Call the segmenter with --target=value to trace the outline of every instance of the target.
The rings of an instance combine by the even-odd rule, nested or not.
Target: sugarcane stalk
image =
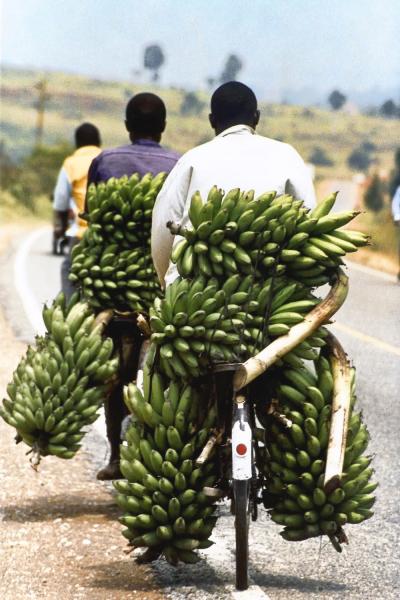
[[[313,333],[320,326],[328,320],[341,306],[347,297],[348,289],[348,278],[342,270],[338,269],[337,276],[333,286],[324,300],[305,316],[304,320],[291,328],[288,333],[280,337],[275,340],[255,356],[250,358],[241,365],[235,373],[233,377],[233,387],[236,392],[247,385]]]
[[[346,445],[351,398],[351,372],[349,362],[345,353],[341,345],[335,336],[329,334],[327,341],[329,352],[329,357],[333,379],[332,413],[324,479],[324,489],[327,494],[331,493],[335,489],[340,486]]]

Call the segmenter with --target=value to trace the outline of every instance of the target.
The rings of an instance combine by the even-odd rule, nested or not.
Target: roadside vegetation
[[[162,143],[181,152],[213,138],[208,122],[208,93],[171,88],[165,89],[156,85],[157,78],[145,86],[124,82],[104,81],[54,72],[46,75],[44,80],[42,73],[26,70],[3,69],[2,114],[0,125],[0,198],[3,221],[31,216],[49,220],[51,216],[51,196],[58,170],[63,160],[72,150],[73,131],[81,121],[91,121],[100,128],[104,148],[126,143],[128,139],[123,125],[124,111],[127,100],[135,93],[144,88],[161,94],[167,105],[168,123]],[[362,202],[367,212],[358,219],[359,226],[373,234],[375,243],[371,250],[397,257],[397,233],[391,221],[389,188],[393,179],[393,158],[400,141],[400,119],[388,118],[381,111],[370,114],[356,114],[345,110],[346,105],[336,108],[305,107],[283,104],[263,104],[259,133],[294,145],[306,160],[314,165],[316,185],[327,179],[350,179],[360,171],[368,177],[365,189],[372,188]],[[43,128],[38,139],[38,90],[45,80],[45,93],[43,97]]]

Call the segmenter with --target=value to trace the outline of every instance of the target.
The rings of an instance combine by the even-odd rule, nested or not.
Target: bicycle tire
[[[248,538],[250,515],[250,511],[249,490],[250,492],[249,480],[233,480],[233,486],[235,509],[235,526],[236,548],[236,587],[239,591],[248,589],[248,565],[249,553]]]

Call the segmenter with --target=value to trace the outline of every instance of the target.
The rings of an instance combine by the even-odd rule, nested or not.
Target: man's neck
[[[160,143],[161,137],[162,136],[153,136],[139,135],[131,133],[129,137],[132,143],[138,142],[140,140],[144,140],[151,141],[156,143]]]
[[[244,125],[254,130],[255,130],[255,126],[253,122],[253,124],[242,122],[236,123],[238,122],[222,125],[216,125],[214,130],[216,135],[218,135],[222,133],[228,129],[235,126]]]

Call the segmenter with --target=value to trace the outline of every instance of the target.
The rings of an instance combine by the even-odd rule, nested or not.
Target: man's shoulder
[[[281,154],[297,154],[297,153],[293,146],[285,142],[271,138],[258,134],[257,134],[252,137],[254,143],[277,152]]]
[[[113,148],[108,148],[101,151],[99,155],[95,158],[96,161],[100,161],[107,158],[122,154],[129,153],[131,152],[132,144],[126,144],[128,145],[124,145]]]
[[[118,147],[106,149],[101,152],[95,159],[98,162],[123,155],[131,155],[140,154],[144,152],[149,152],[168,157],[176,161],[180,158],[180,155],[176,152],[160,145],[154,146],[144,146],[132,144],[126,144]]]
[[[290,144],[264,136],[257,134],[246,137],[246,144],[254,145],[256,147],[261,151],[269,151],[280,155],[293,156],[297,155],[297,152]],[[219,145],[218,140],[224,141],[228,138],[220,138],[216,137],[187,151],[181,159],[181,162],[186,161],[190,162],[194,159],[201,157],[215,151],[218,152]]]
[[[199,145],[192,148],[182,155],[179,162],[182,163],[191,162],[198,157],[202,157],[203,155],[207,155],[215,146],[215,137],[213,139],[205,142]]]

